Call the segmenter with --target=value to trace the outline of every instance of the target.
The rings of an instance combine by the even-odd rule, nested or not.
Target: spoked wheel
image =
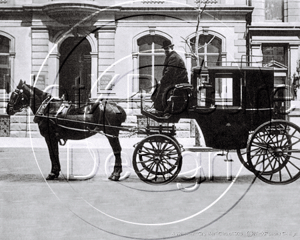
[[[152,184],[166,184],[174,180],[180,172],[182,164],[182,159],[180,147],[176,141],[170,137],[161,134],[157,134],[148,137],[141,141],[136,147],[133,154],[133,166],[136,173],[141,180],[147,183]]]
[[[296,125],[290,122],[283,120],[275,120],[270,122],[265,123],[255,130],[255,131],[251,137],[247,147],[247,158],[250,171],[254,172],[258,178],[267,183],[274,184],[287,184],[297,180],[300,176],[300,128]]]
[[[252,170],[248,162],[247,161],[247,153],[246,149],[237,149],[236,152],[237,150],[237,154],[241,163],[242,163],[245,168],[252,172]]]

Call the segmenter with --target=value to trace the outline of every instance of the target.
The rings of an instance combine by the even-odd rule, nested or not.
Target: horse
[[[54,98],[49,94],[35,87],[31,86],[20,80],[18,86],[11,94],[6,110],[8,115],[13,115],[18,112],[20,112],[29,107],[35,116],[34,121],[38,126],[41,135],[45,138],[51,162],[51,170],[46,179],[51,180],[57,179],[60,173],[61,169],[59,158],[59,144],[64,145],[67,140],[79,140],[87,138],[99,133],[103,133],[107,138],[113,151],[115,158],[114,170],[108,178],[113,181],[118,181],[122,171],[122,164],[121,153],[122,149],[119,140],[119,133],[121,124],[126,121],[126,113],[122,107],[112,102],[105,102],[104,106],[100,100],[93,103],[87,104],[82,107],[77,107],[70,103],[59,98]]]

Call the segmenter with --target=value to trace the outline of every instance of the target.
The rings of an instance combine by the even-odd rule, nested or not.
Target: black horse
[[[82,107],[77,107],[61,99],[52,98],[51,95],[31,86],[20,80],[16,90],[11,95],[6,110],[8,115],[12,115],[23,110],[29,106],[35,116],[34,120],[38,125],[41,135],[44,137],[47,144],[52,166],[51,171],[46,180],[52,180],[58,178],[61,169],[60,165],[58,144],[63,142],[65,143],[68,139],[75,140],[84,139],[94,135],[100,131],[104,133],[108,139],[114,153],[115,159],[114,169],[109,179],[114,181],[118,181],[122,171],[121,148],[119,140],[119,132],[121,124],[126,120],[126,114],[124,109],[112,102],[106,102],[104,105],[100,102],[88,104]]]

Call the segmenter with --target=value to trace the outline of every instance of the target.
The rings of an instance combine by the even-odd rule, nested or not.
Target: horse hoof
[[[46,180],[53,180],[58,178],[59,174],[50,173],[47,177]]]
[[[107,179],[114,181],[119,181],[120,176],[118,176],[113,174]]]

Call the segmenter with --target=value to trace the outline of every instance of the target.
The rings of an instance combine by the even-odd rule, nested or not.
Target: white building
[[[161,47],[163,40],[170,39],[175,45],[175,50],[184,58],[189,74],[194,63],[191,57],[190,50],[184,41],[191,42],[195,41],[198,10],[194,0],[135,0],[131,1],[117,0],[54,1],[42,0],[0,0],[0,88],[2,95],[2,108],[6,105],[7,93],[15,88],[20,79],[33,83],[40,89],[48,89],[54,96],[68,95],[70,100],[74,100],[74,93],[72,89],[76,77],[80,76],[80,83],[86,87],[80,93],[83,102],[100,98],[111,98],[123,104],[129,114],[134,115],[139,111],[134,103],[128,104],[125,100],[139,91],[146,92],[150,96],[152,86],[155,80],[160,80],[164,55]],[[257,64],[273,66],[277,69],[275,83],[283,83],[296,72],[299,55],[299,17],[296,12],[300,10],[300,1],[284,0],[201,0],[201,7],[207,2],[199,27],[200,39],[200,54],[205,60],[205,65],[219,65],[238,64],[253,61]],[[13,136],[24,136],[25,121],[12,119],[11,132]],[[14,121],[19,125],[24,127],[14,127]],[[222,92],[222,86],[218,87]]]

